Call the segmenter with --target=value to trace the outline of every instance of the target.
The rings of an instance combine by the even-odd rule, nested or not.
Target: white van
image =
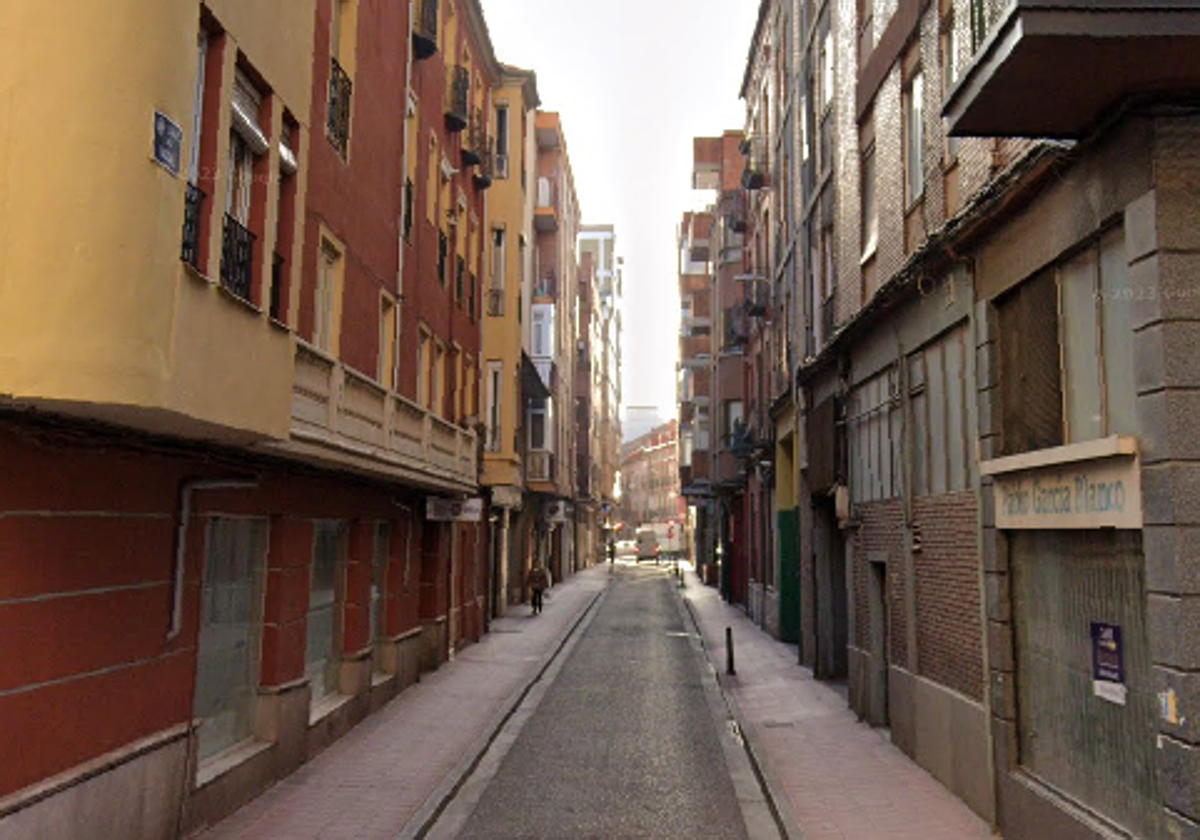
[[[658,560],[660,551],[658,537],[654,529],[649,527],[644,527],[637,530],[637,543],[638,549],[637,554],[638,560]]]

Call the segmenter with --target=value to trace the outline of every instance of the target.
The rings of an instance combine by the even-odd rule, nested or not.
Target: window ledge
[[[1063,464],[1121,456],[1134,456],[1138,454],[1138,441],[1136,437],[1123,435],[1113,435],[1104,438],[1028,452],[989,460],[981,461],[979,466],[980,474],[984,476],[1004,475],[1010,473],[1043,468]]]
[[[271,748],[274,745],[270,742],[249,738],[231,746],[203,761],[197,769],[195,787],[199,789],[232,770]]]
[[[215,284],[213,280],[204,274],[195,266],[188,262],[181,260],[185,273],[195,281],[210,286]]]
[[[224,297],[252,313],[261,316],[265,313],[261,308],[252,302],[243,298],[231,291],[222,283],[216,283],[219,291]]]
[[[311,705],[309,713],[309,727],[314,726],[330,716],[354,699],[354,695],[334,693],[321,698]]]

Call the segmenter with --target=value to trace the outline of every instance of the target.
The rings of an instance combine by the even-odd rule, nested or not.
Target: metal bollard
[[[727,666],[726,671],[727,675],[736,675],[734,652],[734,647],[733,636],[731,627],[726,627],[726,634],[727,660]]]

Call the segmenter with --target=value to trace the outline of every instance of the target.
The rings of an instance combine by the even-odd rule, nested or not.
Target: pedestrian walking
[[[536,561],[528,573],[527,582],[532,591],[532,615],[538,615],[542,611],[544,594],[545,589],[550,585],[548,571]]]

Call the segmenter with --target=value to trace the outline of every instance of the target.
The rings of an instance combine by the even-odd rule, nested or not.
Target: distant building
[[[621,520],[624,525],[623,533],[628,535],[640,525],[653,522],[670,522],[682,524],[685,520],[686,508],[679,490],[678,455],[678,422],[671,420],[624,445],[622,457],[622,479]]]
[[[624,406],[624,419],[622,425],[623,443],[627,443],[644,435],[664,422],[661,412],[657,406]]]

